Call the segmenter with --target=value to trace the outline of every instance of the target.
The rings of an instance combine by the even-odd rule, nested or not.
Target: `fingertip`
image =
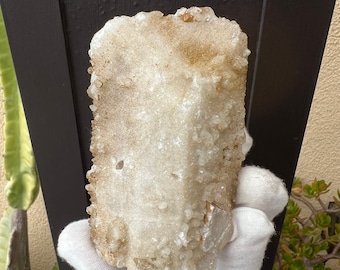
[[[244,155],[248,155],[247,154],[250,150],[253,144],[253,139],[250,135],[247,129],[248,128],[244,128],[245,136],[245,141],[243,145],[242,146],[242,152]]]
[[[284,182],[269,170],[256,166],[246,166],[240,170],[239,177],[239,182],[236,201],[237,205],[245,206],[255,208],[265,212],[270,220],[272,219],[283,210],[288,201],[289,196],[285,186]]]

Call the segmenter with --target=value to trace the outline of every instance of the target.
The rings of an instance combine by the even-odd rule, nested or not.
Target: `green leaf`
[[[314,220],[315,225],[321,229],[325,229],[329,227],[331,223],[331,217],[326,213],[323,212],[316,214]]]
[[[331,183],[326,183],[326,181],[324,180],[316,180],[315,183],[316,181],[317,188],[319,193],[321,194],[329,192],[329,187],[330,187],[332,183],[330,182]]]
[[[303,234],[304,235],[314,236],[315,235],[320,235],[321,232],[319,228],[315,228],[315,227],[305,225],[305,227],[301,229],[301,231]]]
[[[315,179],[310,186],[308,184],[303,187],[304,195],[309,198],[314,198],[312,197],[319,198],[320,196],[320,195],[324,194],[328,192],[329,192],[329,188],[331,184],[332,183],[328,183],[328,185],[325,180],[319,180]]]
[[[1,79],[3,87],[4,98],[5,120],[4,166],[6,178],[9,182],[6,188],[6,194],[10,207],[27,210],[34,201],[39,191],[39,181],[36,169],[35,161],[24,112],[19,90],[6,32],[1,9],[0,7],[0,65]]]
[[[328,236],[328,241],[332,242],[333,243],[338,243],[340,240],[340,235],[336,234],[334,235],[333,235],[329,237]]]
[[[292,255],[287,253],[283,253],[282,255],[282,259],[288,264],[290,264],[292,262],[293,258],[293,256]]]
[[[53,267],[53,270],[59,270],[59,267],[57,262]]]
[[[311,185],[305,185],[303,188],[304,196],[308,198],[312,198],[315,197],[315,191],[312,187]]]
[[[317,253],[321,251],[323,251],[328,250],[329,246],[328,242],[322,242],[324,243],[320,243],[317,245],[313,246],[314,252]]]
[[[290,268],[290,270],[305,270],[304,264],[302,260],[298,259],[296,260],[294,260],[291,265]]]
[[[299,216],[301,211],[301,209],[294,200],[290,199],[289,199],[286,210],[286,218],[289,219],[295,218]]]
[[[305,257],[309,259],[312,259],[314,256],[315,255],[313,247],[309,244],[311,243],[306,243],[302,245],[300,250],[300,254]]]
[[[8,208],[8,209],[4,211],[3,215],[0,221],[0,270],[5,270],[7,267],[7,257],[9,246],[10,239],[11,235],[11,218],[13,210],[12,208]]]
[[[313,266],[313,270],[326,270],[326,268],[324,264],[318,264]]]
[[[336,234],[340,234],[340,223],[336,223],[334,227],[335,227],[335,232]]]
[[[336,204],[337,208],[339,208],[340,206],[340,201],[337,197],[333,196],[334,203]],[[339,198],[339,189],[338,191],[338,195],[337,195]]]

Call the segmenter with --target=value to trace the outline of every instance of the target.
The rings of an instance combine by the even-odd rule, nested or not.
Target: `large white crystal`
[[[91,204],[88,208],[92,238],[98,252],[108,263],[120,267],[126,266],[129,270],[136,269],[215,269],[216,254],[229,240],[232,234],[231,211],[233,207],[238,173],[243,159],[242,146],[244,139],[244,101],[247,65],[247,38],[236,22],[216,17],[212,9],[194,7],[189,9],[182,8],[174,15],[165,16],[159,11],[138,13],[135,17],[121,16],[111,20],[93,37],[89,53],[91,60],[91,84],[87,92],[94,102],[90,107],[93,112],[91,151],[93,155],[93,165],[88,174],[90,184],[86,187],[91,197]]]

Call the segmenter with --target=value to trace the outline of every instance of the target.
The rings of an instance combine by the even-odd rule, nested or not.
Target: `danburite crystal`
[[[238,172],[244,157],[241,150],[244,139],[244,101],[248,50],[246,37],[236,22],[216,17],[212,9],[194,7],[189,9],[181,8],[175,15],[163,16],[162,12],[139,13],[133,17],[117,17],[110,21],[93,37],[89,53],[91,60],[91,84],[87,92],[94,102],[90,107],[93,112],[91,151],[93,155],[93,165],[87,176],[90,182],[87,186],[92,202],[88,209],[92,239],[100,255],[110,264],[120,267],[126,266],[129,270],[136,269],[214,269],[217,251],[227,243],[232,234],[231,211],[233,207]]]

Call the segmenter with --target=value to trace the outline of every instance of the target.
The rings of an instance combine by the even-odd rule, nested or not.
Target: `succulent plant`
[[[340,225],[336,219],[336,214],[340,212],[340,191],[333,198],[334,202],[328,205],[323,201],[321,197],[330,191],[331,183],[328,183],[324,180],[318,180],[316,179],[309,184],[303,184],[299,178],[295,178],[293,184],[290,200],[289,200],[283,225],[278,249],[276,259],[273,270],[283,270],[287,269],[292,270],[307,270],[311,269],[316,270],[331,270],[331,268],[326,267],[325,264],[329,259],[340,259],[339,253],[340,245]],[[302,205],[306,206],[309,212],[306,216],[302,216]]]

